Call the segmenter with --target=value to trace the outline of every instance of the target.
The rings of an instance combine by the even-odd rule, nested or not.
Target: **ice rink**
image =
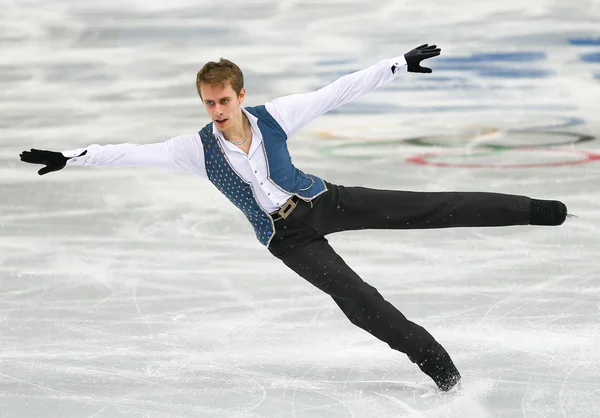
[[[71,0],[0,0],[0,418],[217,417],[460,417],[600,417],[600,144],[600,11],[598,0],[546,0],[489,2],[282,0],[213,1]],[[330,242],[355,270],[412,320],[424,326],[448,349],[463,376],[462,392],[443,394],[405,356],[349,323],[331,299],[291,272],[257,241],[249,223],[208,181],[188,175],[138,168],[72,167],[40,178],[36,167],[19,162],[18,153],[29,148],[65,150],[93,144],[156,142],[201,129],[209,120],[195,91],[195,74],[206,61],[227,57],[245,70],[248,105],[258,105],[277,96],[314,90],[345,74],[404,53],[423,42],[442,46],[442,56],[427,62],[434,74],[407,74],[312,123],[288,142],[297,167],[339,184],[422,191],[467,190],[503,192],[564,201],[575,216],[560,227],[522,227],[411,231],[361,231],[330,236]]]

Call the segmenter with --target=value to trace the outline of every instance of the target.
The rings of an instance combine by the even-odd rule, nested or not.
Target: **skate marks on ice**
[[[102,418],[118,416],[137,417],[282,417],[306,418],[318,416],[335,417],[393,417],[404,416],[427,417],[492,417],[478,401],[486,395],[482,388],[469,388],[453,393],[439,393],[430,385],[400,381],[376,380],[345,380],[346,369],[327,368],[330,375],[340,373],[339,380],[313,378],[308,374],[301,376],[312,368],[306,364],[295,371],[301,374],[294,379],[294,368],[284,367],[277,371],[260,366],[256,368],[236,367],[235,362],[200,360],[191,365],[185,358],[169,360],[168,356],[158,357],[144,367],[143,361],[138,362],[139,369],[130,367],[133,360],[118,364],[113,363],[110,357],[98,358],[85,364],[71,361],[67,364],[71,353],[65,352],[62,366],[59,359],[39,361],[32,356],[20,363],[9,362],[0,375],[0,385],[12,394],[3,396],[3,416],[12,417],[40,416],[36,412],[54,405],[66,410],[62,417],[91,417]],[[82,375],[86,376],[87,383],[84,387],[67,383]],[[170,351],[166,345],[162,351]]]
[[[448,393],[440,392],[433,382],[417,383],[407,380],[373,379],[367,380],[355,379],[357,371],[347,366],[335,367],[320,367],[308,366],[304,373],[296,379],[287,378],[279,382],[272,383],[268,389],[277,388],[283,392],[277,396],[281,399],[288,399],[291,392],[290,406],[273,416],[294,418],[319,416],[336,417],[361,417],[365,416],[390,417],[408,416],[413,417],[493,417],[481,401],[492,389],[492,383],[483,381],[472,382]],[[324,374],[329,375],[327,379],[318,378]],[[397,374],[403,374],[401,369]],[[422,380],[417,377],[415,381]]]
[[[409,403],[385,393],[376,393],[397,403],[403,413],[396,416],[408,416],[416,418],[471,417],[491,418],[495,414],[481,402],[492,389],[494,385],[488,381],[480,381],[474,382],[472,381],[467,383],[463,382],[460,386],[447,393],[441,392],[436,388],[434,384],[420,386],[418,385],[411,385],[416,389],[424,389],[426,392],[420,395],[421,399],[427,400],[427,403],[419,405],[414,396],[412,400],[415,406],[411,407]],[[406,384],[409,389],[411,384]]]

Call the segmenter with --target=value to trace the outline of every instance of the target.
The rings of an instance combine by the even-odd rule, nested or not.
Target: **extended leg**
[[[315,207],[297,215],[323,235],[339,231],[367,229],[417,229],[467,227],[490,227],[537,224],[549,225],[563,223],[567,208],[560,202],[533,200],[526,196],[481,192],[421,192],[380,190],[361,187],[350,187],[329,185],[330,191],[315,201]],[[553,202],[551,206],[539,206],[538,202]],[[558,217],[558,221],[554,222],[552,217]]]

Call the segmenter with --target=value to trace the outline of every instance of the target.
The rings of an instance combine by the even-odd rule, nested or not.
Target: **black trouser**
[[[434,338],[422,327],[410,321],[391,304],[384,299],[378,291],[360,278],[330,246],[324,236],[331,233],[349,230],[374,229],[412,229],[524,225],[529,225],[531,201],[529,197],[492,193],[466,192],[437,192],[433,193],[377,190],[360,187],[347,187],[327,184],[329,190],[309,203],[301,201],[293,212],[285,219],[275,220],[276,233],[269,247],[270,252],[307,281],[331,296],[351,322],[385,342],[392,348],[407,354],[413,362],[420,362],[427,354],[427,348],[435,344]]]

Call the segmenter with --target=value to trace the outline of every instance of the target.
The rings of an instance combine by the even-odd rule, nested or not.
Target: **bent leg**
[[[320,238],[282,254],[274,254],[287,266],[313,285],[331,296],[351,322],[385,342],[393,349],[406,353],[413,362],[418,362],[424,359],[432,346],[437,344],[434,338],[422,327],[410,321],[390,303],[386,301],[378,291],[360,278],[331,247],[325,238]]]

